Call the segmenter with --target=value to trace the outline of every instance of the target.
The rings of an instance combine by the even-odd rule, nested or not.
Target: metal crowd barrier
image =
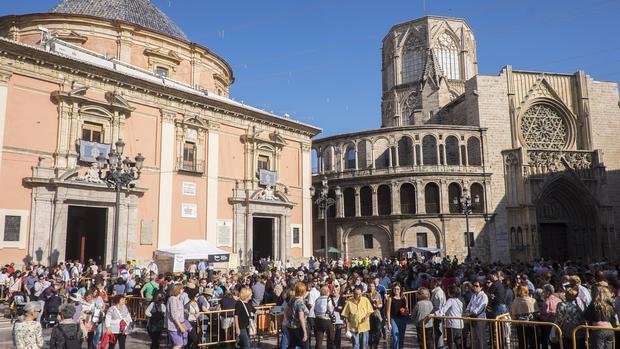
[[[229,310],[217,310],[199,313],[199,319],[198,334],[200,339],[199,346],[204,347],[216,345],[223,343],[236,343],[236,336],[234,332],[234,309]],[[252,340],[259,342],[267,337],[276,337],[279,345],[282,319],[282,313],[274,312],[275,304],[269,304],[256,307],[256,323],[257,333],[252,336]]]
[[[7,285],[3,284],[4,285],[0,285],[0,302],[7,302],[8,300],[8,293],[9,288]]]
[[[417,302],[417,297],[418,291],[414,290],[410,291],[406,291],[402,292],[402,295],[407,301],[408,306],[411,311]]]
[[[140,297],[130,296],[126,296],[126,305],[133,321],[147,321],[147,318],[145,314],[145,311],[149,304],[146,300],[146,298]]]
[[[422,349],[435,349],[446,346],[451,349],[484,349],[488,348],[495,349],[532,349],[545,348],[545,343],[551,344],[548,340],[549,333],[554,329],[561,340],[551,346],[556,348],[564,349],[562,338],[562,331],[559,326],[551,322],[514,320],[510,318],[508,314],[504,314],[495,319],[462,317],[430,316],[423,321],[422,338],[418,340]],[[447,327],[450,320],[463,321],[463,327],[461,331]],[[432,321],[432,326],[426,329],[426,324]]]
[[[593,340],[590,334],[591,331],[610,331],[614,332],[611,341],[611,348],[618,348],[619,343],[617,341],[618,338],[620,338],[620,327],[612,328],[602,327],[598,326],[584,325],[579,325],[573,330],[572,337],[572,343],[574,349],[580,349],[585,348],[590,349],[591,347],[596,348],[593,344]],[[583,331],[581,330],[585,330],[585,336],[578,336],[579,331]]]

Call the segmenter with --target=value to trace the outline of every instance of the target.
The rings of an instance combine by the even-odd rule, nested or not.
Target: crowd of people
[[[534,261],[529,263],[485,264],[477,260],[460,263],[456,258],[404,259],[375,257],[348,260],[313,258],[296,266],[263,258],[252,267],[239,270],[216,270],[204,260],[188,264],[185,273],[160,273],[154,262],[141,266],[132,261],[120,266],[115,274],[93,262],[68,261],[53,267],[30,265],[18,270],[10,264],[0,271],[0,292],[7,299],[16,318],[13,333],[15,348],[35,349],[43,346],[42,328],[52,327],[50,348],[125,348],[127,337],[135,328],[131,309],[126,305],[128,295],[141,300],[147,320],[145,325],[153,349],[165,344],[175,349],[194,348],[215,332],[238,348],[250,348],[256,325],[256,315],[264,304],[273,305],[270,310],[281,315],[280,349],[297,348],[340,349],[346,339],[354,349],[388,347],[398,349],[415,347],[486,349],[494,339],[506,345],[515,340],[519,349],[558,349],[561,341],[565,349],[573,346],[572,332],[580,324],[596,325],[598,330],[590,331],[588,339],[595,348],[609,348],[620,339],[612,329],[617,327],[620,310],[620,264],[607,261],[597,263]],[[507,322],[494,328],[482,320],[466,320],[500,318]],[[576,346],[585,349],[586,342],[585,331],[579,331]],[[405,335],[409,326],[415,328],[417,343]]]

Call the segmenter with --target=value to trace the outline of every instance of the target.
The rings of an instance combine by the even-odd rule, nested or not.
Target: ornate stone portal
[[[260,234],[261,238],[271,239],[271,249],[274,255],[270,257],[284,261],[290,258],[288,252],[291,247],[291,242],[289,236],[291,220],[291,212],[294,205],[289,199],[284,190],[279,190],[278,186],[254,189],[243,189],[238,182],[229,201],[233,205],[234,219],[233,225],[235,230],[234,234],[233,250],[239,254],[240,265],[251,266],[254,258],[254,244],[255,234]],[[273,218],[273,230],[270,237],[268,232],[253,232],[254,218]]]
[[[83,176],[78,176],[77,170],[70,170],[59,175],[55,174],[55,170],[47,163],[49,159],[41,159],[38,166],[33,168],[33,177],[24,179],[24,184],[32,188],[32,211],[30,224],[31,230],[28,255],[35,261],[54,266],[57,262],[66,260],[66,250],[69,206],[97,207],[106,209],[106,233],[103,262],[107,264],[111,263],[112,250],[113,246],[115,192],[104,184],[95,182],[94,174],[92,168]],[[118,255],[120,260],[130,260],[136,258],[138,199],[146,190],[139,188],[135,188],[128,192],[122,192],[119,217],[120,221]]]

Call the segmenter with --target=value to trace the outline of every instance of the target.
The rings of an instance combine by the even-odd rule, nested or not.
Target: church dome
[[[49,11],[52,13],[57,13],[81,15],[91,16],[130,23],[183,40],[190,41],[186,35],[177,24],[148,0],[64,0]]]

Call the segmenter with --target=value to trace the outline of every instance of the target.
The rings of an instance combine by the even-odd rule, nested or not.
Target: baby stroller
[[[9,302],[9,306],[10,312],[11,323],[15,322],[19,316],[23,314],[23,310],[26,304],[26,299],[25,295],[21,292],[16,292],[11,295]]]
[[[59,309],[62,303],[62,299],[57,294],[53,294],[46,302],[43,310],[42,323],[43,328],[52,327],[58,323]]]

